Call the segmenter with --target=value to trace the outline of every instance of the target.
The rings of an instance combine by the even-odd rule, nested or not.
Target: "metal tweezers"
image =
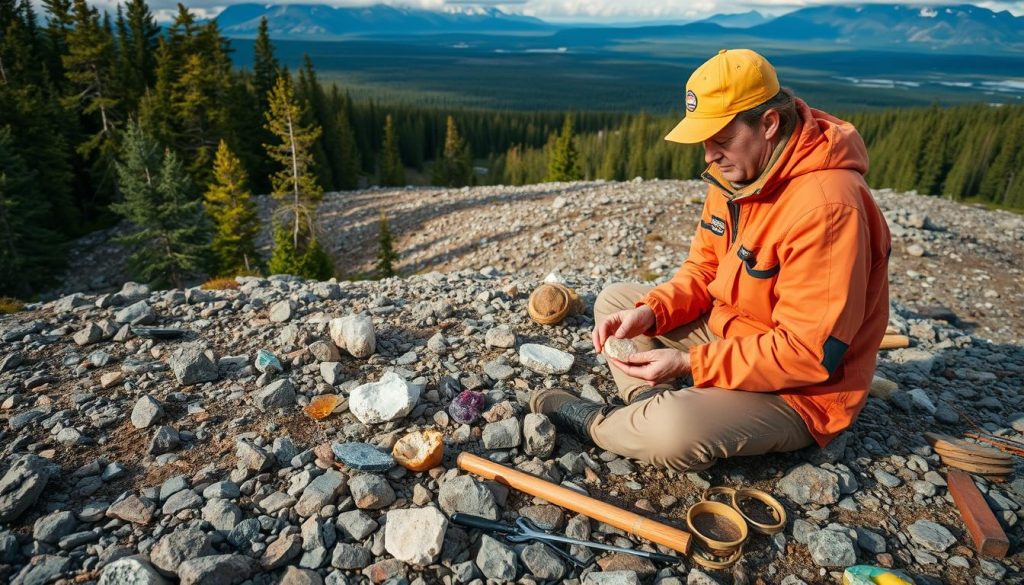
[[[554,544],[559,543],[581,546],[594,549],[633,555],[674,565],[682,561],[680,557],[653,552],[625,548],[553,534],[545,531],[528,518],[524,517],[517,518],[514,525],[506,524],[481,517],[462,513],[454,513],[451,521],[465,526],[498,533],[511,543],[540,542],[547,546],[552,551],[578,568],[584,568],[593,563],[594,558],[592,554],[584,560],[576,557]]]

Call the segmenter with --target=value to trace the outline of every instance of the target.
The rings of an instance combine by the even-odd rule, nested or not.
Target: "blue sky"
[[[551,21],[617,22],[666,20],[671,21],[694,20],[718,13],[735,13],[755,9],[767,14],[781,14],[804,6],[836,4],[892,3],[882,0],[845,1],[841,0],[646,0],[639,2],[632,0],[487,0],[483,1],[461,0],[271,0],[276,4],[292,3],[343,6],[369,5],[381,3],[441,10],[446,6],[495,6],[506,12],[530,15]],[[228,4],[241,3],[222,0],[181,0],[183,4],[203,16],[213,16]],[[1024,15],[1024,0],[985,0],[974,4],[994,10],[1007,10],[1018,16]],[[161,17],[174,14],[178,0],[148,0],[151,9]],[[924,0],[906,4],[921,5],[947,5],[965,3],[954,0],[937,1]],[[94,5],[108,7],[115,6],[118,0],[90,0]]]

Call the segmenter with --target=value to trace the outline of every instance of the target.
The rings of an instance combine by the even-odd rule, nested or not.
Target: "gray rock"
[[[241,509],[231,501],[224,499],[210,499],[202,509],[202,518],[211,524],[215,530],[226,532],[231,531],[241,520],[243,516]]]
[[[560,580],[565,574],[566,568],[562,560],[545,545],[538,542],[525,546],[520,552],[519,558],[528,573],[539,579],[546,580]]]
[[[392,510],[387,513],[384,542],[386,551],[396,558],[409,564],[425,566],[434,563],[441,553],[448,522],[447,518],[434,507]]]
[[[269,321],[276,323],[280,323],[288,321],[292,316],[295,307],[292,301],[287,299],[278,302],[271,306],[269,313]]]
[[[78,523],[73,513],[69,511],[57,511],[38,519],[35,523],[33,529],[33,537],[35,540],[51,544],[55,544],[62,538],[73,533],[77,527]]]
[[[515,374],[515,370],[502,358],[485,363],[483,369],[484,373],[493,380],[506,380],[513,377]]]
[[[487,347],[506,348],[514,348],[516,344],[516,337],[515,333],[505,326],[500,326],[489,329],[485,335],[485,343]]]
[[[371,564],[374,555],[366,547],[341,543],[335,546],[331,561],[331,565],[336,568],[346,570],[361,569]]]
[[[444,336],[441,332],[437,332],[427,340],[427,349],[439,355],[443,355],[447,352],[448,346],[445,340]]]
[[[535,413],[529,413],[524,417],[523,424],[524,451],[526,455],[547,458],[553,453],[557,438],[555,428],[546,415]]]
[[[133,494],[109,506],[106,512],[107,516],[136,524],[145,525],[151,521],[155,513],[156,507],[155,503],[147,498],[137,496]]]
[[[336,532],[333,524],[313,516],[304,521],[301,527],[301,535],[303,555],[298,563],[300,567],[311,569],[317,569],[323,566],[330,557],[328,549],[334,546],[336,539]]]
[[[333,503],[336,497],[346,489],[346,477],[335,470],[327,470],[325,473],[316,478],[306,486],[295,507],[296,512],[302,517],[307,517],[317,513],[324,507]]]
[[[779,482],[777,487],[783,494],[794,502],[801,505],[812,503],[828,505],[838,502],[840,494],[839,479],[835,473],[807,464],[803,464],[789,471]]]
[[[231,500],[239,498],[241,493],[238,485],[230,481],[220,481],[206,487],[203,491],[203,497],[207,499],[213,499],[218,498]]]
[[[464,475],[449,479],[441,485],[438,495],[438,502],[442,510],[449,515],[458,512],[479,516],[494,520],[499,519],[499,511],[492,492],[486,487],[468,475]]]
[[[13,431],[19,431],[28,426],[33,422],[41,418],[48,416],[52,413],[52,406],[42,406],[24,411],[11,416],[8,420],[8,424]]]
[[[873,474],[877,482],[889,488],[893,488],[898,487],[902,483],[899,478],[881,469],[875,469]]]
[[[324,580],[319,574],[307,569],[300,568],[293,566],[287,566],[278,585],[324,585]]]
[[[274,458],[268,453],[251,442],[245,439],[236,440],[236,455],[239,462],[243,464],[246,468],[256,471],[263,471],[272,466]]]
[[[378,473],[390,470],[395,464],[395,460],[390,454],[383,452],[375,447],[366,443],[333,443],[332,452],[338,460],[353,469]]]
[[[193,490],[187,489],[176,493],[170,496],[164,504],[162,508],[162,513],[167,516],[173,516],[186,509],[200,509],[203,505],[203,498]]]
[[[584,578],[583,585],[641,585],[641,581],[638,575],[635,571],[598,571],[587,574]],[[699,569],[690,569],[691,574],[696,570],[699,574]]]
[[[254,402],[258,409],[265,412],[282,408],[287,408],[296,404],[296,394],[294,386],[289,378],[282,378],[272,382],[262,389],[257,392],[254,396]]]
[[[957,542],[956,538],[943,526],[933,522],[923,520],[919,520],[908,526],[908,531],[912,540],[929,551],[942,552]]]
[[[258,505],[267,515],[272,515],[281,510],[293,507],[297,500],[292,496],[286,493],[279,491],[274,491],[259,500]]]
[[[379,524],[361,510],[352,510],[338,515],[336,525],[343,536],[355,541],[361,541],[378,529]]]
[[[178,530],[164,536],[160,539],[150,552],[150,560],[155,567],[167,576],[177,576],[180,565],[187,560],[200,557],[215,555],[216,551],[213,547],[208,535],[198,528],[187,528]]]
[[[117,323],[135,325],[147,325],[155,321],[156,316],[153,310],[146,301],[141,300],[120,310],[116,313],[114,318]]]
[[[247,518],[237,523],[230,531],[227,536],[227,541],[242,553],[247,553],[251,550],[253,542],[260,536],[261,528],[261,524],[259,518]]]
[[[484,447],[488,449],[509,449],[519,446],[521,442],[520,424],[518,417],[512,417],[497,422],[489,423],[483,428],[482,439]]]
[[[195,346],[186,346],[178,349],[171,355],[170,366],[180,385],[186,386],[206,382],[218,380],[218,369],[215,362],[208,356],[202,348]]]
[[[142,397],[138,400],[133,408],[131,415],[131,422],[134,427],[140,429],[147,428],[153,424],[164,415],[164,410],[160,402],[151,396],[147,395]]]
[[[547,346],[536,344],[522,344],[519,349],[519,358],[522,365],[538,373],[553,375],[567,373],[572,367],[574,360],[574,355]]]
[[[477,566],[486,578],[501,581],[510,581],[515,579],[517,572],[517,562],[515,553],[510,547],[486,534],[481,536],[479,550],[475,558]]]
[[[82,346],[90,345],[98,342],[102,340],[104,336],[104,332],[99,326],[92,322],[88,322],[82,330],[78,331],[73,337],[73,340],[77,345]]]
[[[690,569],[687,575],[687,585],[719,585],[719,582],[711,576],[695,567]]]
[[[813,561],[819,566],[828,568],[835,567],[843,568],[853,565],[856,561],[856,551],[853,540],[846,533],[834,530],[827,529],[817,531],[808,538],[808,548]]]
[[[349,479],[349,489],[356,506],[361,509],[379,509],[387,506],[394,502],[396,497],[393,489],[387,480],[377,475],[369,474],[362,474]]]
[[[282,535],[267,547],[260,559],[260,564],[265,571],[273,571],[283,566],[299,555],[302,549],[302,541],[299,535],[293,534],[288,536]]]
[[[319,365],[319,369],[321,376],[327,384],[334,386],[342,380],[343,368],[342,364],[338,362],[324,362]]]
[[[180,436],[175,428],[168,426],[161,426],[156,429],[151,439],[148,451],[151,454],[158,455],[170,452],[177,448],[180,443]]]
[[[162,576],[141,556],[132,556],[119,559],[105,566],[100,574],[99,585],[170,585],[168,581]]]
[[[18,351],[13,351],[0,358],[0,373],[15,369],[17,367],[23,362],[23,354]]]
[[[887,549],[885,538],[881,535],[862,527],[856,527],[857,539],[857,544],[860,549],[873,554],[885,553]]]
[[[326,363],[336,363],[340,361],[341,356],[340,351],[336,345],[331,341],[325,341],[321,340],[313,343],[308,346],[308,350],[313,357],[319,362]]]
[[[188,560],[181,564],[178,571],[181,585],[237,585],[247,580],[259,571],[260,567],[256,560],[246,556],[235,554],[218,555],[208,556]]]
[[[0,524],[12,522],[36,503],[51,478],[57,475],[59,471],[53,463],[35,455],[27,455],[18,459],[0,480]]]

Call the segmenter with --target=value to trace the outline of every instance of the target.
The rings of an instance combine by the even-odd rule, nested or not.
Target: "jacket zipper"
[[[728,200],[727,205],[730,212],[732,227],[731,232],[731,244],[735,243],[739,230],[740,213],[739,204]]]

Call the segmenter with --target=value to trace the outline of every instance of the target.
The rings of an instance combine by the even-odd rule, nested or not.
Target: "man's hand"
[[[629,339],[645,333],[655,325],[655,316],[653,310],[649,307],[644,305],[636,308],[620,311],[607,316],[601,323],[596,324],[592,334],[593,345],[598,354],[602,352],[605,341],[612,336],[622,339]]]
[[[664,382],[669,382],[681,376],[690,372],[691,368],[689,353],[673,349],[656,349],[633,354],[625,361],[610,359],[613,364],[629,376],[643,380],[652,386]]]

